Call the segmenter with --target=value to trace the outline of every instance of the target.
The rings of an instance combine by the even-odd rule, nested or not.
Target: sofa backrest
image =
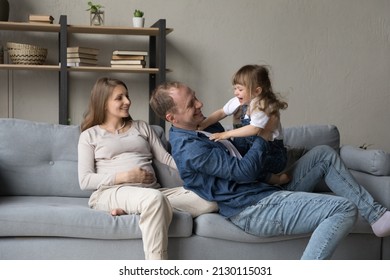
[[[22,195],[55,196],[90,197],[90,192],[81,190],[78,183],[77,162],[77,149],[80,130],[79,126],[72,126],[33,122],[33,121],[14,119],[0,119],[0,195]]]
[[[284,144],[286,145],[287,149],[288,156],[287,169],[292,165],[301,157],[308,151],[314,147],[320,145],[327,145],[339,152],[340,146],[340,136],[338,128],[334,125],[304,125],[292,127],[284,128]],[[328,192],[330,191],[323,180],[316,185],[315,191],[320,192]]]
[[[283,132],[284,134],[284,144],[291,148],[298,148],[302,149],[309,150],[314,147],[320,145],[327,145],[333,148],[338,151],[340,147],[340,136],[338,128],[334,125],[303,125],[301,126],[297,126],[284,128]]]
[[[0,195],[26,195],[51,196],[89,197],[92,192],[81,190],[78,183],[77,162],[77,149],[80,132],[79,126],[70,125],[61,125],[6,118],[0,120]],[[338,150],[340,143],[339,131],[335,125],[307,125],[284,128],[285,144],[291,148],[308,150],[317,145],[326,144]],[[172,187],[183,184],[177,172],[158,162],[154,162],[158,179],[163,187]],[[166,140],[164,130],[158,126],[151,126],[162,140],[163,144],[169,149],[169,144]]]
[[[80,197],[89,197],[92,191],[84,191],[80,189],[78,179],[78,153],[77,149],[80,132],[80,127],[73,125],[63,125],[35,122],[27,120],[4,118],[0,120],[0,195],[4,196],[15,195],[57,196]],[[163,187],[174,187],[182,184],[178,172],[159,162],[154,162],[154,166],[158,180]],[[152,129],[156,132],[166,149],[169,149],[169,144],[166,138],[163,128],[152,124]]]

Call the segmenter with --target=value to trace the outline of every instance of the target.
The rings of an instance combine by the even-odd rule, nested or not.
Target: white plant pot
[[[133,27],[138,27],[136,28],[144,27],[145,19],[146,18],[140,17],[133,17]]]

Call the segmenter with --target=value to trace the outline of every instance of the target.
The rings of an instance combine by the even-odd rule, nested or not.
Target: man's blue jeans
[[[331,148],[327,146],[318,146],[309,151],[291,169],[292,180],[284,186],[285,190],[277,192],[263,199],[256,204],[247,208],[237,215],[230,218],[232,222],[250,234],[261,236],[271,236],[301,234],[313,232],[309,242],[303,254],[301,259],[329,259],[342,239],[350,232],[357,218],[357,210],[372,225],[387,209],[374,201],[372,197],[363,187],[358,184],[344,165],[337,153]],[[315,186],[321,179],[325,179],[327,186],[338,196],[312,193]]]

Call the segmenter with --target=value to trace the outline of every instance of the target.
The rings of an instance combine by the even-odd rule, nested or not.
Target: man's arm
[[[262,138],[256,138],[252,146],[241,160],[230,155],[225,149],[221,147],[222,144],[213,142],[207,139],[200,139],[199,137],[185,140],[179,139],[175,139],[183,142],[178,144],[178,146],[185,147],[185,151],[179,149],[174,152],[174,158],[181,162],[177,165],[182,165],[183,169],[186,169],[209,175],[215,177],[222,178],[227,180],[241,182],[256,181],[259,173],[264,167],[265,152],[268,148],[267,144]]]

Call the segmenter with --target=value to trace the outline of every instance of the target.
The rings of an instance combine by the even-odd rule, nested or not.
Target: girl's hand
[[[214,140],[215,141],[228,139],[229,137],[226,132],[220,132],[222,133],[217,133],[211,134],[209,138],[210,140]]]
[[[206,128],[203,126],[201,125],[203,124],[200,124],[197,128],[197,130],[202,131]]]
[[[207,121],[206,123],[206,118],[198,125],[197,130],[202,131],[207,128],[210,124],[209,125]]]

